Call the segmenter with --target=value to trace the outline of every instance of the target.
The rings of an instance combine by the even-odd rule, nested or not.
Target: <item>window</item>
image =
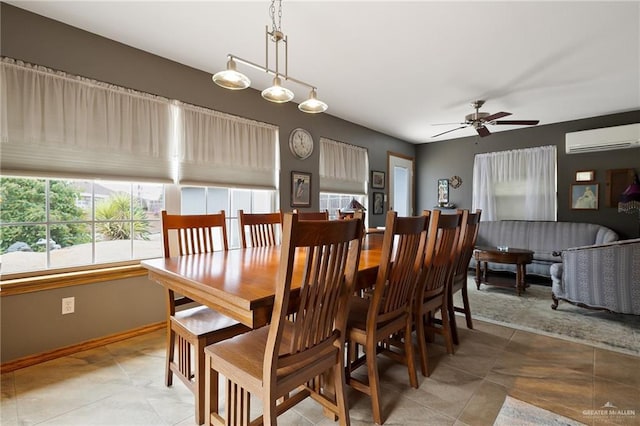
[[[473,174],[473,209],[482,209],[482,221],[507,220],[556,220],[557,209],[556,184],[556,146],[544,146],[543,147],[479,154],[475,156]]]
[[[347,211],[351,211],[347,207],[353,199],[366,206],[366,197],[360,194],[341,194],[321,192],[320,195],[320,210],[328,210],[330,220],[338,219],[338,210]],[[368,219],[365,215],[365,221]]]
[[[113,181],[31,178],[2,176],[0,180],[0,258],[3,274],[21,273],[118,262],[162,256],[160,212],[164,207],[164,189],[162,184],[142,183],[130,183]]]
[[[230,249],[241,247],[241,237],[239,233],[239,225],[237,211],[241,209],[246,213],[266,213],[276,211],[276,190],[245,189],[218,187],[189,187],[181,187],[181,214],[212,214],[224,209],[227,220],[227,227],[228,245]],[[215,244],[220,244],[216,240]]]

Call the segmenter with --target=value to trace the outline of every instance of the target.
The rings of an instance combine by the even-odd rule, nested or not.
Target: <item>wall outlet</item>
[[[75,298],[73,297],[62,298],[62,315],[67,314],[74,313],[75,309]]]

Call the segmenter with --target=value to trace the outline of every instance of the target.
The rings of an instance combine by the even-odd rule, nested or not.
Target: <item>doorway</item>
[[[409,216],[414,215],[414,187],[413,189],[414,175],[415,159],[398,153],[387,152],[388,160],[389,182],[389,209],[397,212],[399,216]]]

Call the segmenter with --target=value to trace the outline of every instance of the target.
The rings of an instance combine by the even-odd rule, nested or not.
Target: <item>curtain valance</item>
[[[0,138],[2,153],[0,165],[4,173],[92,178],[111,178],[172,181],[170,162],[172,122],[169,101],[163,98],[65,73],[3,57],[0,66]]]
[[[368,166],[368,151],[364,148],[336,141],[326,138],[320,138],[320,162],[319,166],[320,182],[320,191],[326,192],[360,194],[366,194],[367,190],[369,164]]]

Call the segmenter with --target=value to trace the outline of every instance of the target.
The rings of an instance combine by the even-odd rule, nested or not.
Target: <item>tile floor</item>
[[[454,355],[448,355],[439,342],[429,345],[431,377],[425,378],[419,375],[420,388],[410,389],[405,367],[380,356],[383,386],[383,410],[388,416],[385,425],[492,425],[507,395],[591,425],[609,424],[640,425],[640,358],[486,323],[475,321],[475,330],[468,330],[460,324],[461,344]],[[164,332],[160,331],[1,375],[0,425],[19,425],[194,425],[193,397],[179,381],[170,389],[163,385]],[[337,425],[323,416],[320,409],[313,401],[307,400],[279,418],[279,423],[285,425]],[[349,396],[351,423],[356,426],[372,424],[369,397],[350,390]],[[613,417],[582,414],[586,410],[596,410],[608,402],[623,410],[635,410],[635,415]],[[259,411],[259,401],[253,407]]]

